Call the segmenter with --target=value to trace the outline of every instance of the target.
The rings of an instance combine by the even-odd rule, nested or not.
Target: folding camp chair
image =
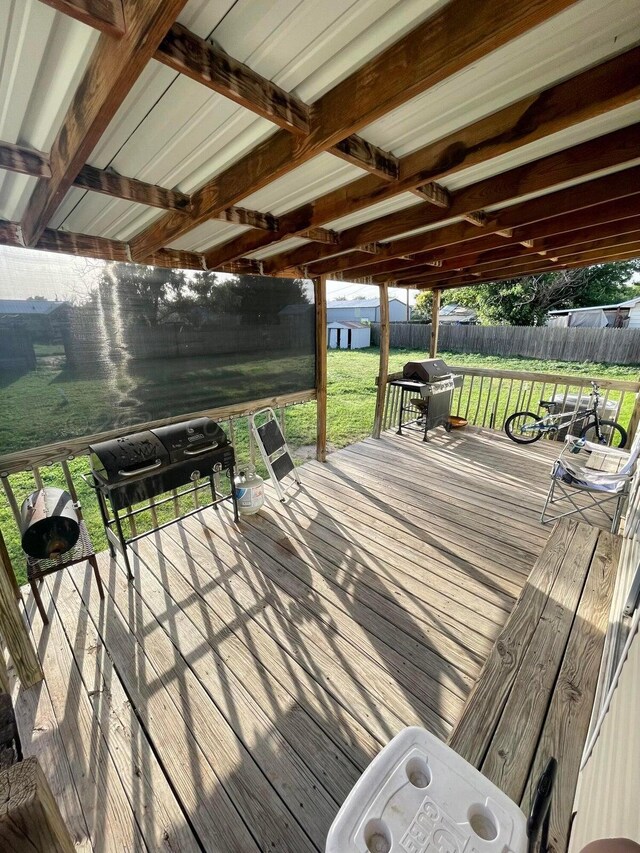
[[[617,531],[640,453],[640,429],[629,451],[603,446],[568,435],[561,453],[554,463],[551,473],[551,482],[541,515],[541,523],[545,524],[572,515],[579,515],[588,522],[586,511],[596,508],[610,520],[612,533]],[[558,515],[548,516],[546,511],[555,504],[571,505],[570,509]],[[589,496],[590,501],[583,506],[577,502],[579,493]]]

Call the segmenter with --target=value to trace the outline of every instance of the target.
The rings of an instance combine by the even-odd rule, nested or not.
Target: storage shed
[[[380,322],[380,299],[378,297],[369,299],[339,300],[327,302],[327,315],[328,321],[339,321],[339,322],[368,320],[374,322]],[[406,303],[397,298],[389,298],[389,318],[391,322],[400,322],[406,320]]]
[[[342,349],[355,349],[369,347],[371,330],[370,325],[354,321],[349,321],[341,322],[335,321],[327,325],[328,333],[328,344],[329,348]]]

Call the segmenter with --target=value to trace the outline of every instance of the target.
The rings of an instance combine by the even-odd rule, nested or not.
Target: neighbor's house
[[[370,346],[371,329],[370,325],[356,321],[335,321],[327,323],[328,341],[329,348],[348,349],[366,348]]]
[[[548,315],[548,325],[554,327],[623,328],[640,328],[640,296],[620,303],[609,305],[550,311]]]
[[[442,306],[439,315],[439,323],[447,325],[474,325],[478,323],[477,313],[474,309],[461,305],[451,303]]]
[[[52,342],[60,340],[62,327],[68,306],[68,302],[39,299],[28,299],[24,300],[12,299],[0,299],[0,318],[3,322],[20,321],[25,329],[29,332],[32,340],[36,342]]]
[[[380,322],[380,298],[370,298],[372,299],[340,300],[327,302],[327,322],[363,321]],[[389,299],[389,318],[391,322],[400,322],[406,320],[406,303],[395,297]]]

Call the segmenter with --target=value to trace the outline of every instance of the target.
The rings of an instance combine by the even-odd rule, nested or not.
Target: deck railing
[[[252,413],[270,405],[276,412],[283,431],[286,437],[286,414],[290,407],[316,399],[316,391],[311,390],[193,413],[181,417],[130,426],[96,436],[82,437],[64,442],[6,455],[0,458],[0,478],[4,495],[11,513],[4,512],[5,519],[8,514],[19,528],[20,505],[30,492],[45,485],[63,488],[80,501],[96,551],[105,548],[107,544],[99,517],[96,499],[92,489],[82,477],[89,472],[88,446],[92,443],[132,432],[194,417],[209,416],[223,427],[235,449],[237,464],[240,468],[248,462],[260,470],[262,464],[256,455],[256,449],[249,425]],[[179,517],[205,503],[210,494],[208,481],[200,480],[195,483],[189,494],[183,496],[175,489],[168,498],[158,502],[153,500],[135,507],[135,512],[126,523],[125,536],[135,536],[165,522]],[[9,548],[14,568],[21,565],[22,555],[14,548]],[[225,485],[222,478],[219,484],[220,492],[225,494]],[[2,511],[3,495],[0,491],[0,521],[3,515]]]
[[[602,391],[602,410],[606,413],[604,417],[618,421],[627,429],[632,418],[637,394],[640,390],[640,382],[531,372],[499,370],[451,365],[452,372],[462,376],[462,385],[454,391],[451,413],[465,418],[473,425],[501,430],[508,416],[516,411],[529,410],[537,413],[540,399],[555,399],[560,403],[559,411],[573,411],[579,407],[575,403],[586,404],[591,390],[591,381],[597,381]],[[400,389],[388,384],[383,417],[383,429],[389,429],[399,422]],[[401,373],[389,374],[388,383],[400,377]]]

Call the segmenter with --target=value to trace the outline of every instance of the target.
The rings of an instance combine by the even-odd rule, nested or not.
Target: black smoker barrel
[[[71,496],[59,488],[47,487],[34,492],[26,498],[21,507],[21,524],[22,548],[28,556],[38,559],[51,559],[67,552],[75,546],[80,534],[79,520]]]

